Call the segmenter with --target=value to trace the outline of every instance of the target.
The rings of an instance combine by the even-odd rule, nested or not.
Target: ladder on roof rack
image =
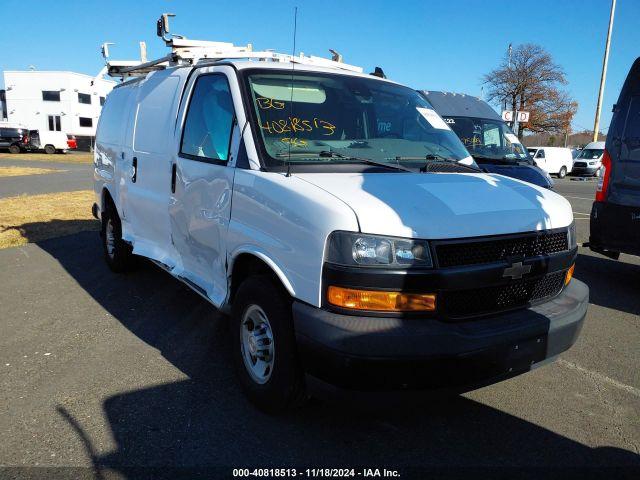
[[[297,56],[279,53],[270,50],[260,51],[253,51],[252,43],[245,46],[237,46],[227,42],[192,40],[178,35],[166,36],[169,32],[169,18],[174,14],[163,14],[157,22],[157,35],[163,39],[166,45],[171,48],[171,53],[163,57],[150,61],[129,61],[109,60],[108,43],[102,44],[102,54],[106,63],[107,74],[112,77],[127,78],[144,76],[153,71],[163,69],[170,66],[193,65],[202,64],[220,60],[241,59],[287,63],[292,63],[344,70],[360,73],[364,70],[360,67],[343,63],[341,55],[333,50],[330,50],[334,58],[330,59],[314,56],[305,56],[302,52]]]

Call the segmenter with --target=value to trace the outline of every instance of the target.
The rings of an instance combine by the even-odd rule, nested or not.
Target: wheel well
[[[101,213],[103,213],[106,209],[111,208],[115,208],[115,203],[109,191],[105,188],[102,193],[102,200]]]
[[[239,287],[245,279],[255,275],[266,275],[271,276],[275,284],[282,288],[282,289],[288,296],[289,294],[277,275],[269,265],[255,255],[248,253],[242,253],[234,261],[231,275],[230,292],[229,299],[231,303],[234,299]]]

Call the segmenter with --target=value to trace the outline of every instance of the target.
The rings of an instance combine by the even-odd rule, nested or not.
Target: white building
[[[66,71],[34,71],[4,71],[4,91],[0,91],[0,116],[2,120],[22,125],[32,130],[47,131],[60,131],[76,137],[79,149],[88,149],[94,137],[101,108],[106,96],[117,82]]]

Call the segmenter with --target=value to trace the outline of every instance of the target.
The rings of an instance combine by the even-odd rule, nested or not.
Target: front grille
[[[588,165],[584,162],[575,162],[574,165],[574,167],[579,167],[583,168],[587,166]]]
[[[567,231],[551,233],[547,232],[534,233],[518,236],[513,236],[502,238],[485,239],[477,241],[468,241],[436,244],[435,248],[438,265],[441,268],[480,264],[485,264],[501,262],[511,262],[513,258],[526,258],[555,253],[568,250]]]
[[[526,306],[533,302],[553,297],[558,294],[564,285],[565,271],[550,273],[542,278],[517,280],[505,285],[465,290],[443,292],[440,296],[439,305],[445,315],[449,317],[465,317],[506,310]]]

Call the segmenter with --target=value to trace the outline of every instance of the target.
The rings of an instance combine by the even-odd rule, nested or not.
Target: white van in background
[[[574,160],[573,167],[573,174],[578,175],[584,175],[599,176],[602,166],[602,158],[604,153],[605,145],[604,140],[599,142],[592,142],[586,145]]]
[[[559,147],[549,147],[535,146],[533,147],[529,147],[528,150],[537,166],[550,174],[554,174],[563,179],[567,174],[572,172],[573,162],[571,151],[569,148]]]
[[[70,140],[67,134],[61,131],[36,130],[32,132],[32,141],[31,150],[44,150],[44,152],[48,154],[61,153],[66,153],[68,149],[76,149],[76,144],[75,140]]]

